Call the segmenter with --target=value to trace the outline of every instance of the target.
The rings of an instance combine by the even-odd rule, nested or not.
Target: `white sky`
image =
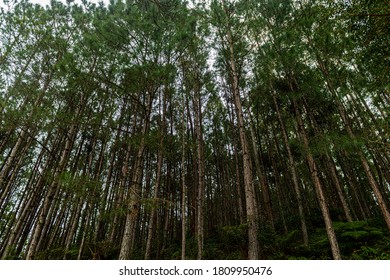
[[[50,1],[52,0],[29,0],[29,2],[34,3],[35,3],[39,4],[43,6],[50,5]],[[96,3],[101,2],[101,1],[105,3],[109,3],[109,0],[88,0],[89,2]],[[3,0],[0,0],[0,6],[3,6]],[[81,3],[81,0],[75,0],[76,3]],[[66,0],[58,0],[64,3],[66,3]]]
[[[29,0],[29,2],[41,4],[43,6],[49,5],[50,4],[50,0]],[[102,0],[87,0],[90,2],[97,3],[102,1]],[[81,3],[81,0],[77,0],[74,2],[78,3]],[[103,2],[107,3],[110,1],[108,0],[103,0],[104,1]],[[66,0],[60,0],[61,2],[66,3]]]

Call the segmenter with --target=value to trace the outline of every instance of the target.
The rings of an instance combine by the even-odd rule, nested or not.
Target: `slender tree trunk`
[[[359,185],[348,163],[344,163],[344,158],[348,158],[348,156],[346,152],[342,151],[342,155],[343,159],[339,160],[339,162],[345,176],[348,180],[349,185],[351,192],[352,198],[354,198],[355,204],[357,204],[357,208],[356,206],[351,209],[358,208],[360,212],[359,218],[365,220],[367,219],[369,214],[365,209],[362,204],[360,195],[359,194],[358,185]]]
[[[52,204],[58,193],[58,183],[59,177],[65,166],[68,159],[71,148],[72,148],[77,128],[76,124],[72,124],[66,136],[65,146],[62,152],[60,160],[55,172],[53,181],[50,186],[45,197],[43,205],[40,211],[39,217],[32,236],[28,251],[26,257],[27,261],[28,260],[34,259],[35,253],[40,249],[38,246],[39,240],[41,239],[42,231],[46,226],[48,222],[47,215],[49,214]],[[82,109],[82,100],[75,114],[76,118],[80,116]]]
[[[304,214],[304,210],[301,192],[298,180],[298,178],[295,166],[295,162],[290,148],[289,141],[286,129],[280,113],[279,106],[276,99],[275,93],[273,91],[273,100],[275,107],[278,119],[280,125],[283,138],[288,157],[289,167],[292,177],[292,179],[297,200],[299,214],[302,234],[304,245],[307,246],[309,241],[305,216]]]
[[[253,126],[253,119],[251,118],[249,126],[252,142],[252,147],[253,147],[255,163],[257,174],[259,177],[260,187],[265,207],[266,217],[267,215],[268,222],[273,232],[274,231],[275,231],[273,212],[271,203],[271,199],[269,191],[269,186],[265,177],[262,165],[259,159],[259,155],[256,142],[256,138]]]
[[[232,133],[234,134],[232,138],[234,152],[235,174],[235,184],[237,197],[236,199],[238,203],[238,213],[240,224],[244,224],[245,222],[245,217],[243,201],[241,193],[242,193],[241,179],[241,175],[239,160],[238,144],[237,137],[235,132],[234,119],[234,115],[233,108],[229,111],[229,115],[231,118],[230,122],[231,126]],[[230,107],[228,104],[228,110]],[[233,103],[232,106],[233,107]]]
[[[75,234],[76,234],[76,230],[78,225],[80,216],[82,211],[82,204],[84,204],[80,201],[78,201],[76,209],[74,209],[74,210],[71,217],[71,225],[70,230],[66,237],[65,242],[65,249],[64,253],[63,260],[66,260],[67,259],[67,255]]]
[[[198,178],[197,189],[197,221],[196,236],[198,248],[197,259],[202,259],[203,252],[204,234],[204,213],[205,179],[204,154],[204,148],[202,126],[202,117],[200,89],[198,84],[196,84],[195,87],[194,107],[196,140],[197,152],[197,169],[198,173],[197,180]],[[195,83],[199,83],[198,79]]]
[[[230,58],[229,64],[231,68],[232,84],[232,90],[238,121],[240,139],[243,156],[244,179],[245,187],[246,208],[248,231],[248,259],[259,259],[258,230],[258,217],[255,215],[258,213],[254,186],[253,183],[252,167],[249,151],[249,145],[246,136],[243,113],[239,90],[238,73],[236,67],[235,55],[232,36],[229,30],[227,36],[229,46]]]
[[[372,189],[378,203],[383,216],[386,223],[389,231],[390,231],[390,213],[381,192],[379,187],[372,173],[369,165],[367,160],[362,151],[359,151],[358,154],[364,170],[368,179],[370,185]],[[339,102],[338,106],[339,112],[344,123],[348,134],[352,138],[350,139],[356,140],[355,136],[350,125],[347,115],[343,106]],[[329,81],[328,82],[329,89],[333,89]]]
[[[316,52],[316,58],[318,66],[320,70],[324,77],[327,86],[329,90],[337,100],[339,113],[344,123],[347,132],[351,139],[356,140],[356,138],[344,107],[341,102],[340,97],[337,91],[333,85],[332,80],[330,79],[328,70],[325,63]],[[371,171],[371,169],[365,156],[362,151],[359,151],[358,154],[369,182],[381,211],[389,231],[390,231],[390,213],[379,187]],[[310,45],[314,50],[314,46],[311,40],[310,36],[307,36]]]
[[[139,216],[140,198],[142,179],[143,173],[144,157],[146,146],[146,137],[149,130],[150,121],[150,117],[152,102],[152,92],[148,96],[147,107],[147,111],[145,117],[144,123],[141,134],[141,142],[140,142],[134,168],[134,172],[130,188],[128,208],[128,212],[126,216],[126,221],[124,233],[121,244],[121,248],[119,258],[120,260],[124,260],[129,259],[132,253],[133,249],[136,231],[136,226],[137,220]]]
[[[186,243],[187,223],[187,210],[186,212],[187,204],[187,198],[186,173],[185,159],[186,139],[186,134],[187,122],[185,116],[185,101],[183,95],[182,114],[182,136],[181,159],[181,186],[182,184],[181,212],[182,221],[181,228],[181,259],[184,260],[186,259]]]
[[[349,207],[344,195],[342,189],[337,173],[333,159],[331,157],[328,152],[325,152],[326,165],[330,173],[331,179],[334,185],[343,209],[344,210],[344,214],[348,222],[352,222],[352,218],[351,216]],[[311,111],[309,106],[306,101],[305,99],[304,101],[305,107],[312,122],[315,130],[316,134],[320,137],[322,134]]]
[[[153,192],[153,205],[151,214],[149,220],[148,227],[148,231],[147,242],[145,252],[145,260],[150,259],[152,244],[154,235],[156,218],[157,214],[157,210],[155,204],[158,199],[158,195],[161,183],[162,168],[163,162],[164,149],[164,145],[166,129],[165,130],[166,122],[165,118],[166,112],[166,98],[167,93],[165,91],[163,99],[163,106],[161,120],[160,134],[159,143],[159,148],[157,158],[157,162],[156,181],[155,186]]]
[[[342,189],[340,182],[338,178],[336,169],[335,164],[332,158],[327,154],[326,155],[327,164],[330,170],[331,174],[332,181],[336,188],[338,196],[342,205],[342,207],[344,211],[345,217],[348,222],[352,222],[353,220],[351,214],[350,208],[344,195]]]
[[[124,202],[126,194],[125,190],[129,175],[130,174],[129,165],[130,158],[132,154],[132,145],[130,142],[125,149],[125,158],[121,166],[121,170],[117,173],[119,173],[119,182],[118,187],[115,194],[115,209],[122,209]],[[123,215],[122,211],[115,211],[109,238],[111,244],[113,244],[120,235],[121,230],[120,226]],[[138,116],[134,115],[131,127],[131,132],[135,132],[137,123],[136,122]],[[130,125],[127,124],[126,133],[129,133]],[[125,110],[125,106],[124,106],[122,110]],[[121,126],[119,126],[118,129],[119,130]],[[119,131],[118,134],[119,137]]]
[[[322,215],[324,219],[326,230],[331,247],[333,257],[336,261],[341,259],[341,255],[338,244],[337,239],[335,234],[326,200],[320,180],[318,173],[317,166],[313,157],[311,153],[308,140],[306,134],[302,119],[295,100],[294,99],[293,103],[300,134],[302,138],[307,155],[307,159],[312,178],[315,188]]]

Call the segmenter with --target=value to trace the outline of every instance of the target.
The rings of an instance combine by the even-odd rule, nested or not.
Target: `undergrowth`
[[[390,260],[390,235],[385,225],[381,221],[375,220],[344,222],[334,222],[334,228],[343,259],[356,260]],[[325,228],[313,227],[309,233],[309,246],[304,246],[299,229],[290,230],[287,234],[277,234],[269,228],[264,227],[259,230],[260,259],[287,260],[328,260],[333,259]],[[211,234],[205,238],[203,259],[214,260],[212,259],[225,260],[247,259],[247,229],[246,225],[220,227]],[[106,242],[100,242],[96,244],[87,244],[80,255],[82,259],[118,259],[120,248],[118,244],[110,244]],[[181,241],[177,240],[159,251],[152,251],[152,259],[181,259]],[[63,247],[39,252],[36,259],[63,259],[65,253]],[[197,259],[197,243],[194,237],[189,236],[186,241],[186,259]],[[66,252],[66,259],[76,259],[80,253],[78,247],[74,246]],[[145,253],[141,250],[134,250],[132,259],[143,259]]]

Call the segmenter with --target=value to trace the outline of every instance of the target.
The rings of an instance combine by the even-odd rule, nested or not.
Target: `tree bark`
[[[280,113],[279,106],[276,99],[275,92],[272,92],[274,105],[275,107],[278,119],[280,125],[283,138],[288,157],[289,167],[291,174],[297,201],[300,220],[303,240],[305,246],[307,246],[309,241],[306,222],[301,192],[298,180],[297,171],[296,172],[295,162],[290,148],[289,141],[286,129]]]
[[[201,95],[199,83],[200,83],[198,76],[195,82],[194,91],[194,95],[195,95],[193,100],[194,106],[196,142],[197,158],[197,169],[198,173],[197,180],[198,178],[197,187],[197,217],[196,236],[198,249],[197,256],[198,260],[202,259],[203,252],[204,234],[204,211],[205,189],[205,177],[204,154],[204,144],[202,128],[202,114]],[[195,75],[199,75],[198,73]]]
[[[239,81],[236,66],[234,47],[234,43],[230,31],[227,31],[227,39],[229,47],[229,56],[230,54],[229,62],[232,80],[232,91],[238,122],[240,139],[243,156],[244,179],[245,189],[246,211],[247,217],[246,221],[248,226],[248,259],[258,259],[259,257],[258,232],[257,234],[258,228],[257,206],[255,192],[253,182],[252,167],[249,151],[248,141],[247,141],[244,122],[243,112],[239,90]]]
[[[302,138],[307,155],[306,155],[314,186],[316,191],[317,197],[325,224],[328,237],[331,247],[333,258],[336,260],[341,260],[341,255],[336,237],[333,226],[326,200],[320,180],[318,173],[317,166],[313,157],[310,150],[309,143],[305,130],[301,116],[297,106],[297,102],[293,99],[294,108],[297,121],[301,137]]]
[[[186,259],[186,244],[187,224],[187,210],[186,212],[187,204],[187,198],[186,173],[185,158],[186,140],[186,136],[187,122],[185,116],[185,101],[183,95],[182,112],[182,131],[181,162],[181,186],[182,190],[181,205],[181,216],[182,220],[181,227],[181,259],[184,260]]]
[[[275,227],[272,207],[270,194],[269,190],[269,186],[266,179],[263,169],[263,165],[260,162],[258,148],[257,150],[256,138],[253,126],[253,119],[251,118],[249,126],[252,141],[252,145],[254,154],[255,164],[257,175],[259,176],[259,180],[260,188],[263,199],[266,214],[268,221],[267,221],[272,231],[275,231]]]
[[[163,163],[164,149],[164,144],[166,131],[165,126],[166,128],[166,122],[165,118],[166,112],[166,105],[167,93],[165,90],[163,98],[163,106],[161,118],[161,122],[159,142],[157,160],[156,183],[153,192],[153,202],[152,211],[149,220],[148,227],[148,231],[147,242],[145,252],[145,260],[150,259],[151,253],[152,244],[154,235],[157,212],[156,205],[158,199],[158,195],[161,183],[162,167]]]
[[[139,214],[140,200],[141,187],[142,181],[144,160],[144,156],[146,147],[146,137],[148,132],[149,132],[151,108],[153,99],[152,97],[153,93],[149,93],[147,103],[147,111],[145,117],[144,123],[141,134],[141,142],[140,142],[134,168],[134,172],[130,188],[128,208],[128,212],[126,218],[125,228],[121,244],[121,248],[119,256],[119,260],[125,260],[130,258],[133,250],[134,242],[136,231],[136,225]]]
[[[53,181],[50,185],[44,200],[43,205],[40,211],[39,217],[32,236],[26,256],[26,260],[30,260],[34,259],[35,253],[41,248],[37,247],[42,235],[42,230],[46,227],[48,222],[47,215],[48,215],[53,202],[57,195],[59,190],[58,185],[59,176],[65,167],[66,163],[68,159],[71,148],[73,145],[74,139],[77,132],[77,124],[72,124],[69,130],[66,135],[65,147],[62,152],[60,160],[55,172]],[[75,114],[75,119],[81,115],[83,104],[83,96]]]

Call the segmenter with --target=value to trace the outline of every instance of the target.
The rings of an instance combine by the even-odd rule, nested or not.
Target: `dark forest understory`
[[[386,0],[329,1],[325,0],[213,0],[209,1],[141,0],[113,1],[109,5],[52,1],[50,6],[44,7],[23,1],[3,1],[0,18],[0,259],[359,259],[390,259],[390,120],[390,55],[389,6]]]

